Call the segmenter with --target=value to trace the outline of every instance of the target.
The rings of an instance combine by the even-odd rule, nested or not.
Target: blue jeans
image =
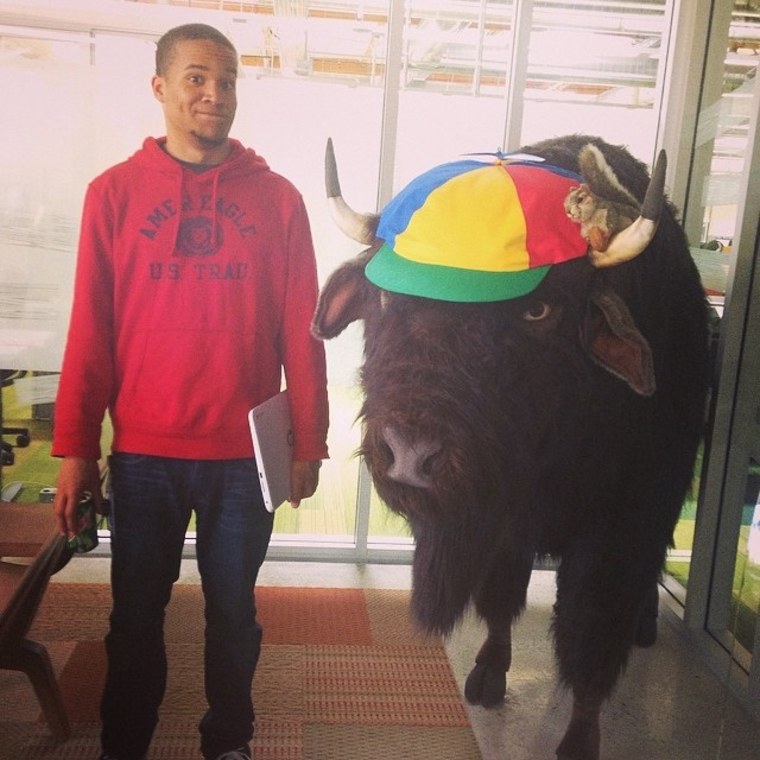
[[[200,721],[201,751],[207,759],[247,744],[253,736],[252,680],[261,648],[262,629],[256,621],[254,586],[271,537],[274,516],[264,508],[254,460],[196,461],[117,453],[110,460],[112,495],[111,529],[112,553],[111,579],[113,603],[106,643],[108,667],[101,707],[103,752],[125,760],[137,760],[145,755],[154,731],[165,689],[167,668],[164,635],[165,609],[178,576],[185,533],[193,509],[197,513],[197,559],[205,601],[205,638],[204,671],[208,709]]]

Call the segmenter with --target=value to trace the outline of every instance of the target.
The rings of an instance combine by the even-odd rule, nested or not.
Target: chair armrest
[[[55,534],[47,540],[42,549],[26,569],[6,605],[0,612],[0,659],[5,649],[15,647],[25,636],[33,621],[48,584],[51,575],[61,569],[71,556],[65,536]],[[18,566],[11,570],[7,567],[5,571],[18,576]],[[4,571],[0,563],[0,574]]]

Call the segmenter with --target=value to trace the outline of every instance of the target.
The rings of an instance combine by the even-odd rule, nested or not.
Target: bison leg
[[[600,743],[600,726],[599,721],[601,705],[601,700],[597,698],[585,699],[574,693],[573,709],[569,725],[557,751],[557,760],[598,760]],[[653,645],[657,636],[657,624],[659,597],[656,581],[645,594],[638,619],[634,641],[637,646],[648,647]]]
[[[512,623],[524,608],[528,584],[532,570],[533,556],[517,557],[514,562],[503,563],[491,571],[475,597],[475,608],[480,617],[487,622],[488,634],[476,657],[475,665],[466,679],[465,696],[469,703],[491,708],[502,702],[506,693],[506,675],[511,665],[512,654],[511,631]]]
[[[476,664],[469,674],[466,680],[464,693],[467,700],[470,704],[479,705],[488,708],[494,707],[503,701],[506,693],[506,674],[511,664],[511,633],[510,624],[506,622],[506,627],[498,631],[489,631],[488,637],[481,647],[475,660]]]
[[[573,712],[566,732],[557,750],[557,760],[598,760],[600,739],[599,718],[602,702],[598,699],[585,699],[573,694]],[[657,615],[660,598],[656,582],[646,593],[641,607],[634,640],[638,647],[651,647],[657,639]]]
[[[597,700],[583,700],[575,695],[571,718],[568,728],[557,750],[557,760],[599,760],[600,732],[599,719],[601,703]]]
[[[658,585],[656,581],[650,590],[647,594],[642,607],[638,623],[635,639],[635,644],[640,647],[645,648],[651,647],[656,641],[657,637],[657,626],[659,599]]]
[[[607,547],[591,541],[565,554],[557,573],[557,602],[555,606],[554,637],[560,673],[563,682],[572,688],[574,700],[573,714],[566,733],[557,750],[558,757],[564,760],[599,760],[599,713],[601,704],[610,696],[625,665],[633,645],[642,632],[640,627],[642,612],[651,601],[662,560],[657,549],[640,542]],[[651,623],[651,609],[648,614]]]

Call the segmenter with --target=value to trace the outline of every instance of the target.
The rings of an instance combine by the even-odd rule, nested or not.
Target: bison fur
[[[665,201],[652,242],[633,260],[608,268],[596,268],[586,256],[553,267],[542,283],[525,297],[488,303],[455,303],[379,291],[362,273],[381,241],[338,269],[324,286],[312,325],[316,337],[333,338],[355,319],[364,321],[364,356],[361,370],[363,438],[361,448],[378,493],[390,509],[408,519],[414,538],[412,608],[422,627],[447,635],[471,604],[489,630],[466,684],[466,698],[489,707],[503,700],[511,661],[511,627],[522,611],[535,558],[555,560],[557,592],[552,628],[559,674],[574,696],[572,719],[556,753],[564,760],[598,760],[600,748],[599,709],[612,692],[635,643],[651,644],[655,636],[656,586],[683,500],[691,487],[695,458],[702,433],[708,378],[707,310],[703,290],[674,208]],[[581,174],[580,157],[590,144],[606,163],[605,171],[640,204],[650,183],[646,167],[625,149],[585,135],[574,135],[525,146],[522,151]],[[596,195],[605,195],[591,177],[583,177]]]

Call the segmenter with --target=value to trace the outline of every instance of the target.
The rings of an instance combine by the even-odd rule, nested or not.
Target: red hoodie
[[[231,459],[253,455],[247,416],[249,409],[278,392],[284,367],[295,431],[294,457],[306,461],[325,458],[328,417],[324,348],[308,331],[317,296],[316,266],[309,224],[302,198],[290,182],[270,170],[265,160],[233,139],[231,155],[221,164],[198,174],[164,153],[161,142],[150,137],[130,159],[105,171],[89,185],[84,205],[72,311],[55,412],[53,455],[99,458],[101,426],[105,410],[109,408],[114,430],[113,451],[192,459]]]

